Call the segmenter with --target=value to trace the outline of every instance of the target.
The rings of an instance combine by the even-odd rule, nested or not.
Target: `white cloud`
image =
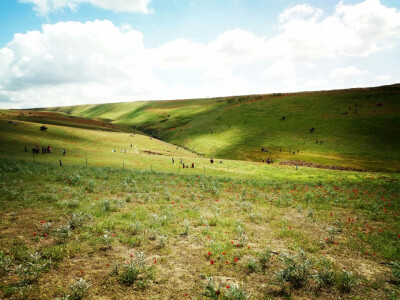
[[[260,77],[266,77],[278,79],[290,79],[295,77],[295,66],[292,62],[288,61],[277,61],[265,70],[263,72]]]
[[[160,68],[165,69],[173,68],[192,69],[203,69],[208,65],[212,64],[211,59],[212,61],[213,56],[209,49],[205,45],[198,43],[192,42],[186,39],[178,39],[173,41],[166,43],[160,47],[149,51],[153,59],[152,63]]]
[[[144,13],[151,13],[152,9],[148,7],[151,1],[152,0],[19,0],[20,2],[25,3],[30,3],[34,5],[34,9],[38,15],[45,15],[51,12],[61,10],[65,8],[69,8],[71,10],[75,10],[82,4],[87,3],[102,9],[111,10],[115,12],[121,12]]]
[[[203,78],[206,80],[210,82],[220,82],[232,77],[233,73],[233,69],[229,67],[220,66],[216,65],[216,66],[208,68],[205,73]]]
[[[9,99],[29,103],[30,106],[44,105],[57,99],[58,104],[67,104],[66,100],[74,102],[81,100],[89,102],[114,101],[128,100],[137,95],[144,97],[151,92],[157,84],[152,67],[148,62],[149,58],[144,49],[142,33],[134,30],[123,32],[110,22],[98,20],[84,23],[76,22],[61,22],[54,25],[44,25],[41,32],[35,31],[15,35],[13,40],[5,47],[0,50],[0,81],[3,86],[0,90],[7,95]]]
[[[390,79],[391,77],[391,76],[387,74],[385,75],[381,75],[376,77],[376,79],[382,81],[386,81]]]
[[[357,76],[361,75],[363,72],[362,72],[357,68],[354,66],[350,66],[348,67],[343,67],[337,68],[333,70],[329,73],[329,76],[330,78],[339,79],[350,77]]]
[[[323,13],[321,9],[317,9],[307,4],[301,4],[290,8],[286,9],[280,14],[279,18],[279,22],[282,23],[286,23],[295,20],[303,20],[307,19],[315,21],[316,20],[321,17]]]
[[[308,5],[298,5],[284,11],[279,18],[279,33],[272,38],[260,37],[249,31],[238,28],[221,33],[216,39],[208,43],[199,43],[186,39],[172,40],[156,48],[146,48],[143,42],[143,34],[127,25],[115,26],[111,21],[75,22],[62,22],[44,25],[41,30],[18,34],[0,52],[0,105],[17,106],[47,106],[51,103],[58,105],[152,99],[160,99],[240,94],[251,93],[256,88],[259,93],[261,88],[253,86],[253,79],[266,78],[270,81],[280,80],[287,91],[295,89],[329,87],[326,80],[330,78],[332,88],[342,80],[366,74],[355,66],[335,69],[325,78],[298,81],[303,69],[312,69],[317,73],[321,67],[320,60],[334,58],[338,61],[342,58],[368,56],[375,52],[395,46],[400,38],[400,11],[383,6],[378,0],[366,0],[358,4],[347,6],[341,1],[330,16],[325,16],[321,10]],[[180,84],[168,85],[158,77],[160,73],[166,74],[177,69],[181,74],[197,72],[198,77],[185,87]],[[70,7],[75,10],[84,0],[25,0],[43,6],[43,11]],[[258,65],[258,73],[251,76],[237,75],[235,68]],[[146,7],[150,1],[121,1],[112,2],[121,9],[123,3]],[[104,0],[95,2],[97,6],[112,3]],[[179,77],[172,82],[180,82]]]
[[[393,8],[388,8],[381,4],[379,0],[367,0],[354,5],[345,5],[343,1],[339,2],[332,15],[321,19],[321,11],[308,5],[298,5],[283,12],[279,17],[281,33],[267,42],[269,48],[272,52],[279,53],[287,58],[300,59],[306,59],[331,58],[341,56],[367,56],[379,50],[393,47],[400,37],[400,12]]]
[[[208,44],[208,47],[213,53],[217,57],[218,61],[228,64],[246,64],[256,61],[265,60],[268,56],[265,50],[266,45],[264,39],[257,36],[251,32],[236,28],[236,29],[227,31],[218,36],[216,40]]]

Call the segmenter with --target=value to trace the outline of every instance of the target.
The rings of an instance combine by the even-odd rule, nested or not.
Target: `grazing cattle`
[[[287,119],[286,118],[286,116],[284,116],[280,119],[283,120]]]
[[[40,128],[41,131],[46,131],[48,129],[47,126],[42,125]]]
[[[308,131],[311,133],[315,131],[315,128],[313,127]]]

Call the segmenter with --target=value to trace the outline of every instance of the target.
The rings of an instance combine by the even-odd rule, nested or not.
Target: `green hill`
[[[292,161],[305,161],[327,166],[335,165],[360,169],[386,171],[399,171],[400,157],[400,85],[394,85],[373,88],[280,94],[240,96],[189,100],[161,101],[149,101],[50,108],[46,109],[80,117],[103,119],[117,125],[128,126],[157,137],[167,142],[187,147],[206,156],[255,161],[270,158],[277,162]],[[262,147],[267,148],[270,152],[261,152]],[[314,132],[310,132],[310,128],[315,128]]]

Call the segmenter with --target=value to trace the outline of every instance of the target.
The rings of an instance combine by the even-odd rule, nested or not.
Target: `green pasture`
[[[55,125],[48,125],[49,129],[41,132],[37,123],[18,121],[16,126],[8,124],[8,120],[0,119],[0,130],[2,134],[0,141],[0,157],[50,163],[58,166],[61,159],[63,166],[73,165],[82,166],[90,166],[160,171],[187,174],[200,174],[252,179],[269,179],[289,181],[304,180],[317,183],[322,179],[326,181],[334,181],[350,180],[357,182],[364,181],[387,180],[400,177],[396,174],[389,175],[382,173],[338,171],[300,167],[296,170],[295,166],[282,166],[275,163],[269,166],[265,163],[214,158],[214,164],[210,163],[210,158],[205,158],[182,148],[144,135],[121,132],[113,132]],[[37,144],[40,149],[51,144],[52,154],[32,154],[32,150]],[[189,168],[183,169],[180,163],[180,158]],[[65,148],[66,155],[61,154]],[[25,153],[25,145],[29,150]],[[193,162],[195,168],[191,168]]]
[[[63,112],[73,115],[94,118],[105,118],[116,124],[133,127],[168,142],[188,147],[209,157],[213,156],[239,160],[260,161],[269,157],[276,161],[301,160],[329,166],[334,165],[377,171],[398,171],[400,163],[400,87],[396,85],[385,87],[290,94],[259,95],[175,101],[155,101],[77,106],[71,107],[48,108],[47,110]],[[269,153],[261,152],[262,147],[269,148]],[[308,132],[312,127],[316,128],[313,133]]]

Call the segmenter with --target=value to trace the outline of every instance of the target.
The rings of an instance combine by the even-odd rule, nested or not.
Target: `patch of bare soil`
[[[350,167],[336,166],[325,166],[317,164],[311,162],[301,161],[284,161],[279,163],[281,165],[301,166],[308,167],[324,169],[338,170],[351,171],[365,172],[365,170]]]
[[[154,152],[146,150],[140,151],[142,153],[153,155],[163,155],[160,153]]]

